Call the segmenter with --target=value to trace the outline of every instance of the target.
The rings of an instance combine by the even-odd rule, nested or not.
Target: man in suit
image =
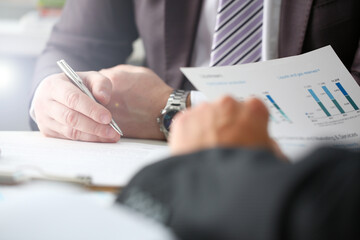
[[[170,146],[174,156],[163,161],[151,165],[141,170],[121,192],[117,201],[169,227],[181,239],[290,239],[360,239],[360,231],[358,227],[360,220],[360,152],[352,152],[339,149],[324,148],[317,150],[295,164],[287,162],[267,133],[268,113],[264,104],[260,100],[252,99],[240,104],[228,96],[213,103],[205,103],[176,117],[170,138]]]
[[[212,30],[230,26],[243,12],[248,12],[250,16],[244,16],[243,28],[251,17],[262,16],[253,32],[260,36],[253,48],[238,53],[244,57],[253,50],[261,55],[253,58],[254,61],[295,55],[331,44],[358,83],[360,83],[360,50],[359,46],[360,26],[360,3],[356,0],[309,0],[305,1],[285,0],[244,1],[220,0],[188,0],[184,1],[154,0],[126,0],[122,1],[110,0],[99,1],[77,0],[68,0],[61,19],[54,29],[45,51],[39,59],[35,76],[34,91],[31,113],[43,134],[47,136],[89,141],[114,142],[120,138],[108,125],[112,116],[124,132],[125,136],[145,138],[164,139],[164,134],[160,131],[156,120],[165,106],[173,89],[193,90],[193,86],[180,74],[179,67],[212,65],[212,56],[216,54],[216,33]],[[63,57],[77,70],[82,71],[95,70],[100,72],[86,72],[81,75],[96,97],[107,109],[100,105],[92,102],[69,82],[64,75],[60,74],[55,62]],[[131,52],[133,41],[139,37],[143,40],[146,54],[146,65],[150,68],[141,68],[122,65]],[[187,106],[196,104],[199,94],[193,91],[189,95],[185,95]],[[238,32],[228,33],[227,39],[240,41],[245,36],[238,33],[243,31],[240,27]],[[226,21],[221,24],[221,13],[228,14]],[[231,55],[239,52],[234,47]]]

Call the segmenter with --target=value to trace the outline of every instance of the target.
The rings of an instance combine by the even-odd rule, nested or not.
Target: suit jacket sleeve
[[[352,75],[359,85],[360,85],[360,38],[359,36],[359,41],[357,50],[355,54],[353,65],[352,64],[351,71]]]
[[[124,62],[132,51],[132,42],[136,39],[138,35],[135,24],[133,6],[131,0],[100,0],[68,0],[66,4],[61,18],[54,28],[45,50],[39,58],[36,67],[32,94],[40,82],[46,77],[52,74],[60,72],[55,62],[63,58],[78,71],[99,70],[102,68],[111,67]]]
[[[356,29],[352,29],[353,32],[356,37],[356,35],[358,36],[357,43],[357,47],[354,55],[354,59],[352,63],[351,68],[350,70],[352,75],[359,85],[360,85],[360,16],[358,13],[360,10],[360,2],[358,1],[352,1],[355,2],[354,9],[351,11],[355,14],[349,14],[349,16],[353,16],[354,19],[353,20],[355,28]]]
[[[267,151],[236,149],[214,149],[183,156],[173,157],[164,161],[148,166],[137,174],[126,188],[120,194],[117,201],[171,227],[181,239],[322,239],[359,239],[360,235],[358,228],[360,204],[360,155],[340,150],[328,149],[318,150],[301,162],[294,164],[285,163],[279,160]]]

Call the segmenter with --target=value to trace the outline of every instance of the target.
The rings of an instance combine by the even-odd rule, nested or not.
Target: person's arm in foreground
[[[173,126],[170,144],[174,156],[161,162],[148,166],[137,174],[119,196],[117,201],[169,226],[182,239],[330,239],[359,239],[360,235],[358,226],[360,219],[360,155],[342,150],[330,149],[320,149],[298,163],[292,164],[283,160],[280,152],[267,134],[267,112],[265,107],[259,100],[252,100],[239,104],[229,97],[212,104],[206,104],[180,115]]]
[[[38,60],[33,91],[37,90],[32,100],[33,112],[39,129],[45,136],[85,141],[108,142],[117,142],[120,136],[108,125],[112,116],[123,131],[126,137],[164,139],[164,135],[160,131],[156,121],[161,109],[165,106],[172,89],[163,82],[158,76],[148,69],[144,68],[121,65],[132,51],[132,43],[138,36],[135,24],[132,1],[128,0],[124,1],[106,0],[101,1],[69,0],[66,4],[63,14],[59,22],[55,27],[45,50]],[[79,74],[95,97],[102,105],[95,103],[84,94],[68,80],[64,74],[57,74],[60,70],[55,63],[63,58],[77,71],[97,70],[92,72],[83,72]],[[98,72],[102,67],[107,69]]]
[[[76,140],[110,142],[116,141],[120,138],[108,125],[111,118],[111,113],[99,104],[95,103],[72,84],[62,73],[56,63],[59,59],[64,59],[77,71],[99,70],[106,67],[110,67],[124,62],[132,50],[132,42],[138,37],[133,16],[132,4],[130,0],[119,1],[109,0],[99,1],[77,0],[68,0],[63,11],[61,18],[54,28],[44,51],[38,59],[33,84],[33,95],[37,91],[32,102],[34,113],[38,127],[43,134],[50,137],[67,138]],[[87,72],[80,75],[86,84],[100,103],[105,104],[109,103],[112,86],[107,78],[96,72]]]

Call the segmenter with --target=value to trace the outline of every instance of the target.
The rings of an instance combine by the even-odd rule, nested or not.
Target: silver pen
[[[94,97],[93,95],[83,82],[81,78],[76,73],[66,62],[65,60],[61,60],[57,62],[57,63],[60,68],[71,81],[83,92],[93,100],[99,103]],[[110,123],[110,126],[118,133],[122,136],[123,136],[123,133],[114,120],[113,118]]]

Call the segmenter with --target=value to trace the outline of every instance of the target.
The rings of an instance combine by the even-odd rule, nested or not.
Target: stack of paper
[[[360,150],[360,89],[358,85],[330,46],[303,55],[264,62],[236,66],[205,68],[183,68],[182,71],[195,86],[212,100],[224,95],[230,95],[240,100],[254,96],[263,100],[270,110],[270,133],[280,145],[283,151],[292,159],[296,159],[318,145],[327,145],[343,147]]]

